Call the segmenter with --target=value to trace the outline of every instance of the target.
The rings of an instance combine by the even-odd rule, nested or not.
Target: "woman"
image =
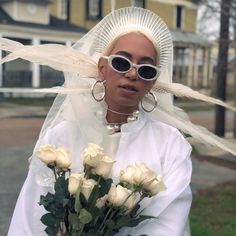
[[[13,58],[15,52],[23,58],[49,65],[56,69],[65,70],[65,87],[56,90],[60,94],[56,99],[48,115],[35,148],[35,152],[43,144],[52,144],[58,147],[63,146],[70,150],[73,158],[72,165],[72,171],[81,171],[83,167],[80,158],[82,152],[89,142],[93,142],[102,146],[108,154],[116,160],[111,177],[116,179],[119,172],[130,164],[140,163],[144,162],[158,174],[162,175],[167,189],[153,198],[143,201],[142,206],[145,214],[156,216],[158,218],[145,221],[133,228],[124,228],[116,235],[142,235],[181,236],[190,234],[186,229],[191,202],[191,191],[189,186],[192,170],[190,157],[191,147],[178,130],[172,126],[177,127],[199,139],[205,136],[205,141],[209,136],[184,119],[173,107],[172,98],[169,94],[163,93],[157,85],[161,82],[171,83],[172,63],[172,44],[170,32],[162,20],[152,12],[141,8],[125,8],[114,11],[107,16],[75,45],[72,49],[65,50],[60,47],[62,58],[55,59],[58,51],[55,45],[50,48],[54,50],[52,59],[49,51],[45,50],[45,63],[42,59],[43,50],[39,50],[42,56],[37,58],[37,50],[31,56],[30,49],[13,52]],[[43,225],[40,221],[41,216],[45,213],[44,209],[38,205],[40,195],[52,190],[53,177],[50,171],[33,154],[31,161],[28,176],[20,193],[9,230],[8,236],[45,235]],[[92,87],[92,93],[88,92],[88,87]]]

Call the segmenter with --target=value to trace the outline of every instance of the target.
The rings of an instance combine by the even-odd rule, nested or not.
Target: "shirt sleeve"
[[[158,219],[150,219],[143,222],[134,228],[126,228],[120,235],[133,235],[170,236],[181,236],[186,235],[186,227],[188,223],[188,217],[192,200],[192,193],[189,185],[191,180],[192,166],[190,157],[191,151],[191,147],[179,132],[176,130],[169,138],[165,153],[165,156],[162,168],[163,168],[163,174],[164,182],[167,188],[165,191],[160,193],[150,200],[148,198],[141,207],[145,208],[142,214],[156,216]]]

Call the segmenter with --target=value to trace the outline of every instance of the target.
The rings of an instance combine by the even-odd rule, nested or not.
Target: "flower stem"
[[[133,206],[129,212],[129,214],[132,214],[132,212],[137,205],[147,196],[144,194],[142,194],[138,202]]]
[[[98,233],[100,230],[101,234],[100,234],[101,236],[105,228],[105,223],[108,217],[112,211],[113,209],[113,207],[111,207],[108,211],[103,221],[98,230]]]
[[[57,174],[55,168],[54,166],[53,171],[55,179],[56,181],[57,179]]]

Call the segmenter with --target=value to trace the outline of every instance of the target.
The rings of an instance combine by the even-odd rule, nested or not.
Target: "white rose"
[[[136,165],[136,174],[134,178],[136,183],[139,184],[145,185],[145,183],[147,183],[155,179],[156,177],[156,176],[155,172],[150,169],[143,163],[139,165]]]
[[[127,200],[124,204],[124,207],[128,208],[126,209],[131,209],[135,206],[136,202],[136,196],[134,192]],[[130,192],[131,194],[131,191]]]
[[[74,173],[73,173],[69,176],[69,180],[68,189],[71,195],[75,194],[76,193],[78,188],[81,186],[84,179],[84,174]]]
[[[97,165],[97,166],[94,167],[94,172],[98,175],[103,176],[101,177],[107,178],[109,175],[111,171],[113,165],[115,161],[111,158],[108,156],[102,156],[100,159],[100,160]]]
[[[119,207],[123,205],[125,207],[129,207],[134,205],[136,203],[130,202],[135,200],[134,199],[131,195],[132,191],[119,185],[116,186],[113,184],[110,189],[108,193],[108,201],[113,205],[117,207]],[[131,200],[128,199],[131,198]]]
[[[36,156],[43,162],[47,164],[50,164],[56,161],[56,151],[55,153],[56,148],[54,146],[50,145],[46,145],[42,146],[36,153]]]
[[[136,170],[137,169],[133,166],[129,165],[126,169],[121,171],[120,173],[120,177],[119,178],[121,182],[126,182],[130,184],[134,184],[135,183],[134,181],[134,177]]]
[[[100,146],[93,143],[89,143],[87,148],[85,148],[83,155],[83,161],[84,165],[87,165],[93,167],[97,166],[99,162],[101,157],[104,156],[103,150]]]
[[[59,168],[63,169],[67,169],[71,164],[71,158],[70,154],[66,149],[62,148],[57,148],[56,151],[56,157],[57,155],[56,162],[56,166]]]
[[[106,204],[108,197],[107,193],[106,195],[105,195],[102,197],[96,200],[96,206],[97,208],[101,208]]]
[[[147,183],[144,185],[143,186],[145,190],[151,194],[151,196],[153,196],[159,193],[160,192],[164,191],[166,188],[166,187],[161,176],[156,177],[154,180],[153,180],[148,183]]]
[[[144,164],[139,164],[141,165],[131,166],[130,165],[123,171],[121,171],[120,176],[120,181],[122,182],[126,182],[130,184],[134,184],[141,185],[152,180],[156,177],[155,173],[151,170]]]
[[[91,179],[84,179],[83,183],[81,187],[81,191],[83,195],[84,195],[87,200],[88,200],[91,193],[94,187],[97,183],[95,180]]]

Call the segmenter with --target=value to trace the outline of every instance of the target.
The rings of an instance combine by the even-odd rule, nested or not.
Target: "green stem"
[[[54,166],[53,171],[55,179],[56,181],[57,179],[57,174],[55,168]]]
[[[112,210],[113,210],[113,207],[111,207],[108,211],[103,221],[98,230],[98,233],[100,230],[102,234],[104,229],[105,224],[104,224]]]
[[[139,200],[133,207],[133,209],[132,207],[129,213],[131,214],[134,209],[146,196],[145,194],[142,194]]]
[[[84,178],[89,179],[90,175],[90,170],[91,168],[89,166],[85,165],[84,171],[85,175]]]

